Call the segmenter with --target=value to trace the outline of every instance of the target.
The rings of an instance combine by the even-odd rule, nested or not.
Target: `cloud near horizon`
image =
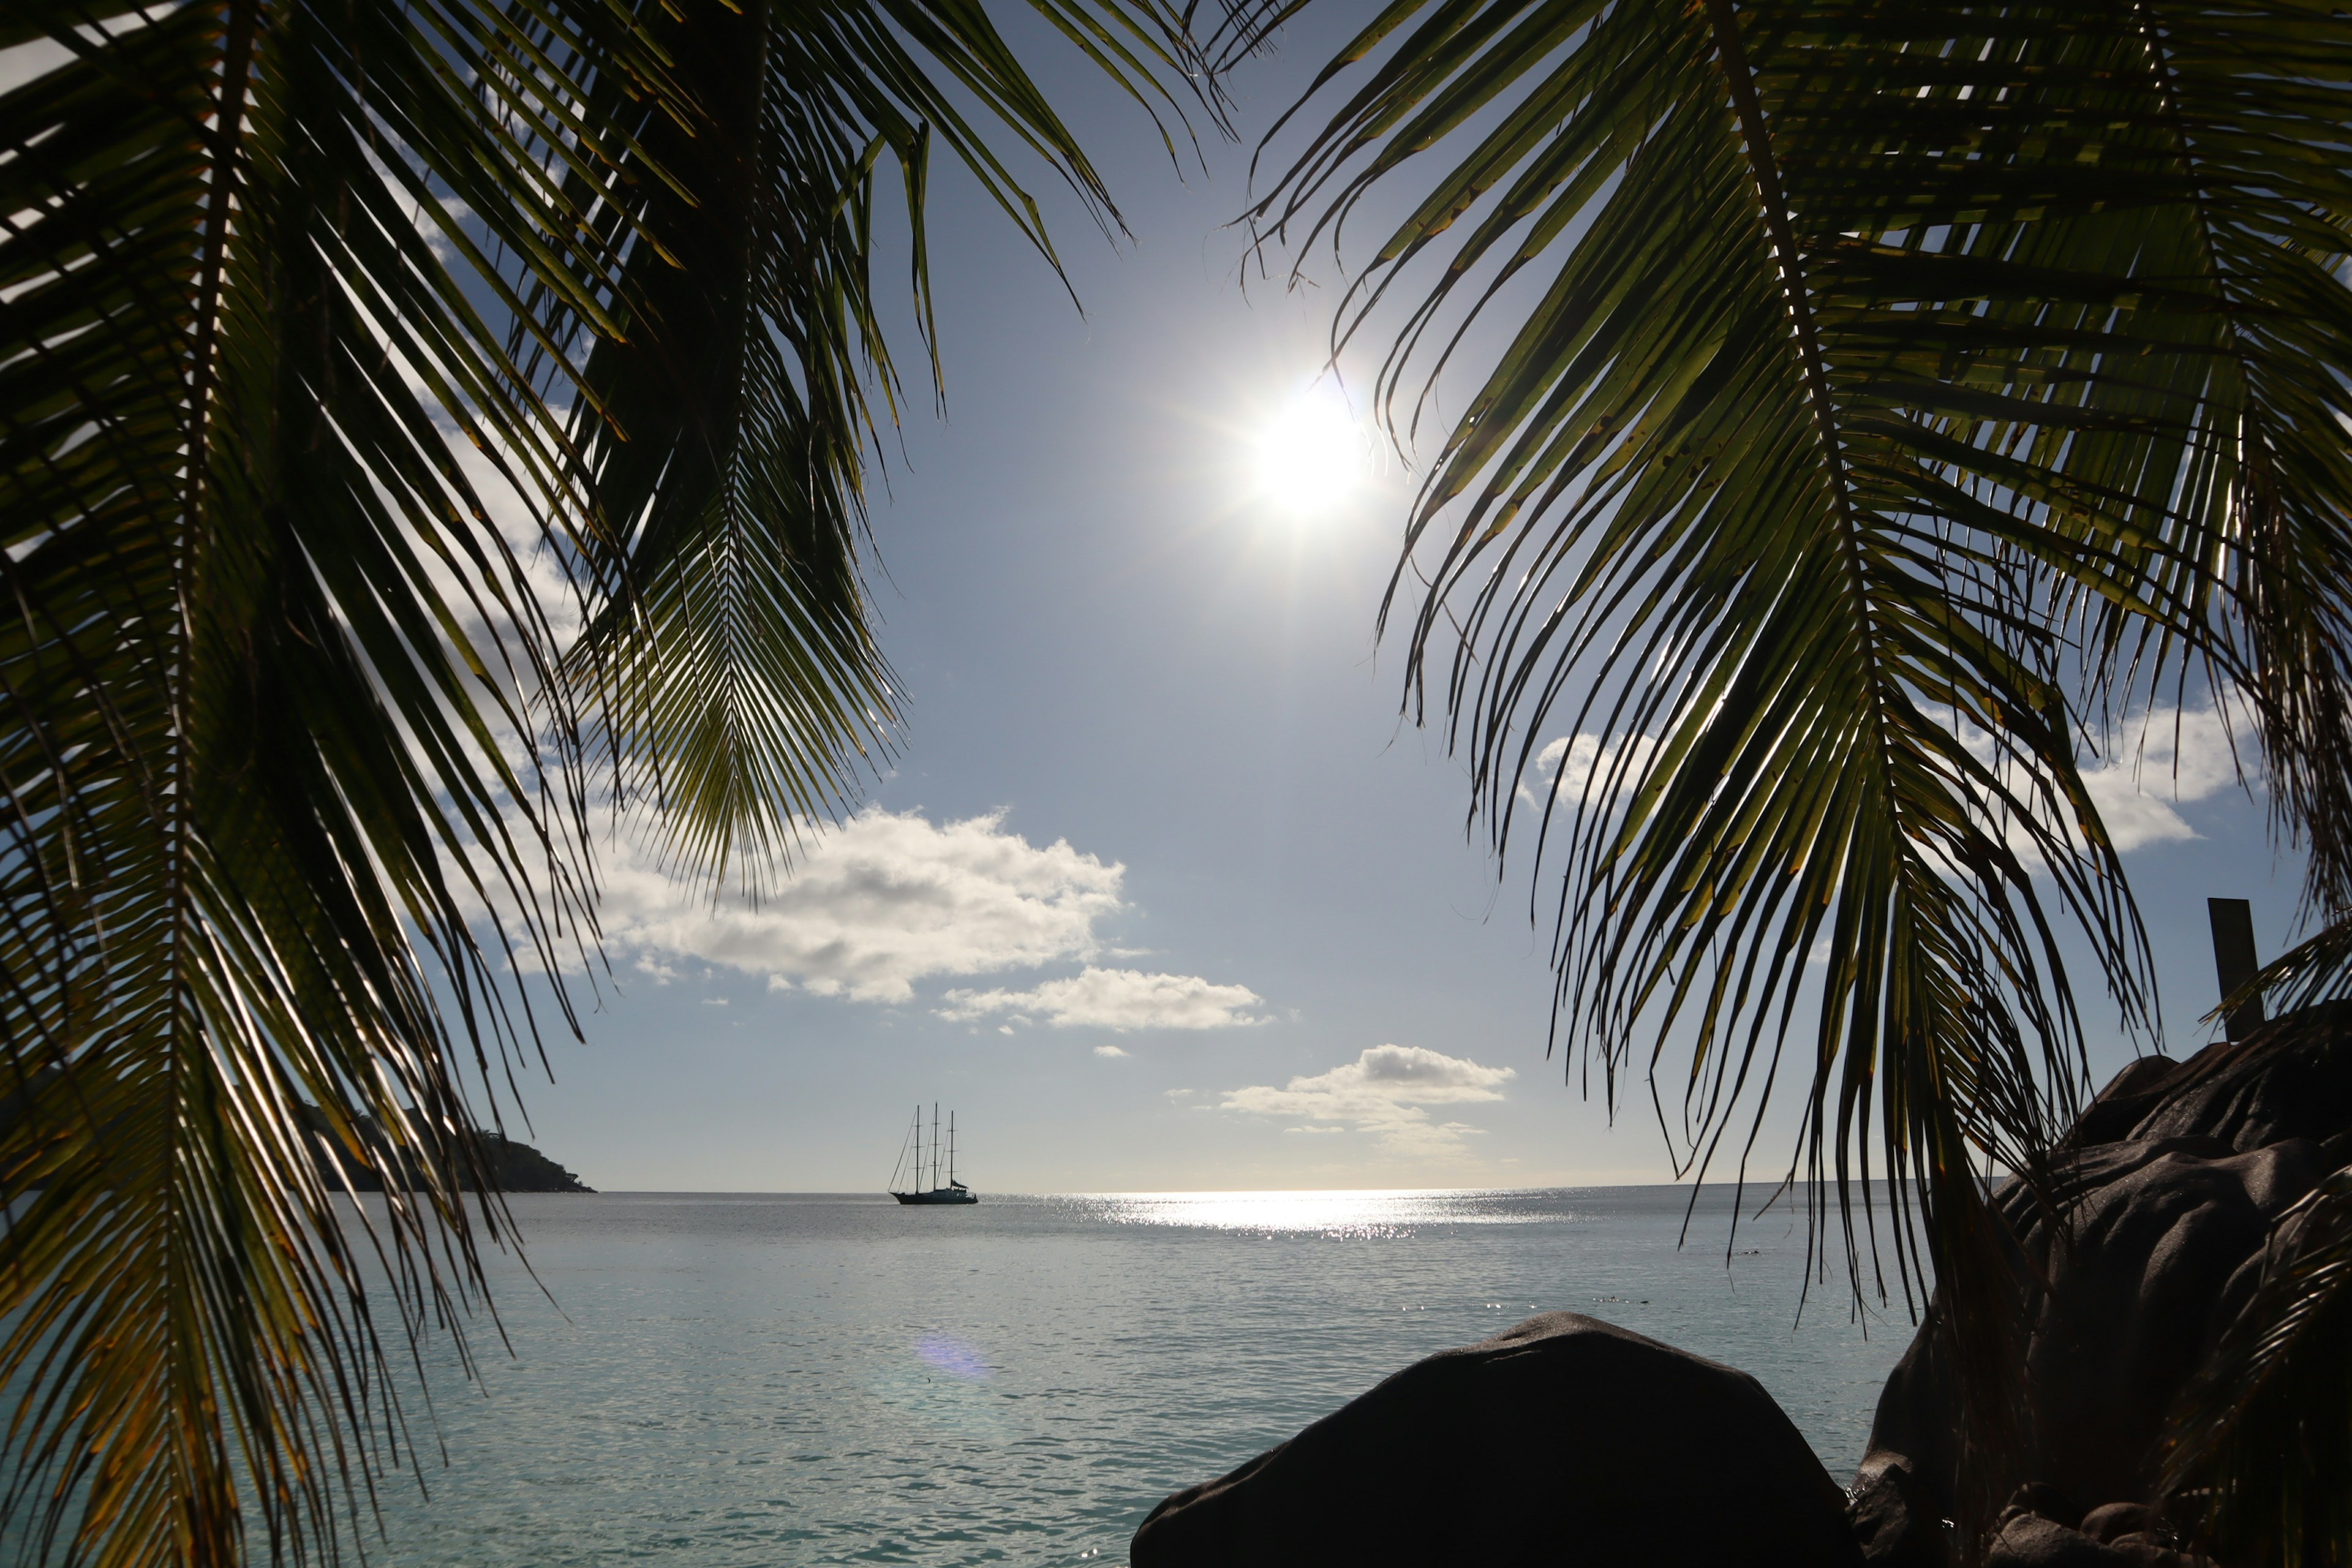
[[[1387,1044],[1364,1049],[1356,1059],[1316,1075],[1293,1077],[1285,1087],[1255,1086],[1225,1092],[1219,1109],[1337,1126],[1297,1125],[1285,1131],[1306,1133],[1354,1131],[1376,1134],[1392,1148],[1410,1154],[1458,1152],[1465,1138],[1483,1131],[1459,1121],[1432,1122],[1427,1106],[1501,1100],[1505,1097],[1499,1086],[1516,1078],[1515,1068],[1489,1067],[1423,1047]]]
[[[770,987],[871,1003],[907,1004],[921,980],[973,976],[1094,958],[1104,948],[1097,924],[1122,911],[1123,865],[1075,850],[1065,839],[1039,847],[1006,828],[1003,812],[935,824],[916,809],[898,813],[874,806],[835,827],[812,832],[793,873],[755,904],[730,891],[718,900],[671,879],[642,847],[616,840],[604,857],[603,917],[608,942],[632,954],[635,969],[660,983],[675,976],[678,960],[694,960],[766,977]],[[1259,1001],[1253,992],[1193,977],[1089,968],[1083,974],[1022,992],[949,993],[960,1018],[1003,1011],[1042,1014],[1056,1024],[1094,1024],[1117,1028],[1220,1026]]]
[[[1197,976],[1088,967],[1078,975],[1046,981],[1026,991],[959,989],[946,993],[939,1016],[961,1022],[1000,1012],[1013,1013],[1016,1024],[1035,1014],[1056,1027],[1097,1026],[1122,1032],[1141,1028],[1207,1029],[1254,1026],[1266,1020],[1248,1011],[1263,1005],[1263,999],[1245,986],[1217,984]]]

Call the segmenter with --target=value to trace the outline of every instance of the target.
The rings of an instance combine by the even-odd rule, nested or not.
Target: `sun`
[[[1256,479],[1262,495],[1279,510],[1304,518],[1327,512],[1349,498],[1361,483],[1369,467],[1370,441],[1338,387],[1322,380],[1293,395],[1258,434],[1255,455]]]

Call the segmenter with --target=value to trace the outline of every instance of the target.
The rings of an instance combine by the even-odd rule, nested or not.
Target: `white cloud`
[[[2213,708],[2180,710],[2167,707],[2155,709],[2126,729],[2106,756],[2084,760],[2082,778],[2119,853],[2154,844],[2200,837],[2175,806],[2205,799],[2238,782],[2224,715]],[[1627,783],[1638,779],[1657,751],[1658,742],[1648,734],[1622,737],[1605,742],[1589,731],[1552,740],[1536,756],[1536,781],[1522,781],[1517,791],[1521,802],[1540,809],[1557,779],[1561,808],[1571,807],[1588,786],[1605,788],[1622,761]],[[1990,763],[1994,754],[1990,738],[1972,730],[1966,736],[1971,750]],[[2031,841],[2016,836],[2021,847]]]
[[[1377,1134],[1392,1146],[1410,1152],[1432,1153],[1459,1149],[1463,1138],[1481,1131],[1460,1122],[1432,1122],[1426,1106],[1500,1100],[1505,1097],[1499,1086],[1516,1077],[1515,1068],[1488,1067],[1423,1047],[1389,1044],[1365,1049],[1356,1060],[1317,1075],[1294,1077],[1285,1087],[1255,1086],[1225,1092],[1221,1109],[1346,1127],[1291,1128],[1290,1131],[1355,1130]]]
[[[769,992],[801,991],[865,1002],[906,1003],[928,978],[970,976],[1096,958],[1103,950],[1097,923],[1122,910],[1123,866],[1077,852],[1063,840],[1040,847],[1005,828],[1002,813],[935,825],[919,812],[873,808],[835,828],[808,831],[793,872],[755,904],[730,890],[718,899],[672,879],[643,847],[618,834],[604,856],[603,916],[607,942],[658,984],[677,978],[680,963],[712,964],[764,976]],[[1040,1017],[1058,1026],[1205,1029],[1256,1024],[1261,999],[1245,986],[1214,984],[1199,976],[1097,968],[1089,963],[1081,973],[1020,990],[950,990],[940,1016],[963,1022],[1004,1014],[997,1031],[1007,1035]]]
[[[1094,1026],[1123,1031],[1142,1028],[1204,1029],[1248,1026],[1265,1021],[1248,1011],[1262,1005],[1262,998],[1244,986],[1213,984],[1201,977],[1087,966],[1079,975],[1046,981],[1029,990],[949,991],[940,1015],[958,1021],[1000,1012],[1035,1013],[1055,1026]]]
[[[2083,782],[2118,854],[2159,843],[2196,839],[2200,837],[2175,806],[2206,799],[2238,782],[2228,722],[2218,710],[2161,707],[2124,726],[2104,757],[2082,757],[2078,763]],[[2012,789],[2048,821],[2048,809],[2013,761],[2003,761],[2003,772]],[[1963,726],[1962,739],[1971,752],[1990,766],[1998,759],[1992,738],[1971,726]],[[2021,824],[2010,825],[2009,842],[2022,854],[2031,852],[2033,841]],[[2068,839],[2076,838],[2071,820],[2064,824]],[[2243,714],[2239,716],[2238,733],[2247,734]]]
[[[966,976],[1090,957],[1098,950],[1096,922],[1120,910],[1123,867],[1075,850],[1064,840],[1039,847],[1004,827],[1001,813],[936,825],[916,811],[895,813],[875,807],[833,830],[809,833],[793,873],[755,905],[730,892],[715,901],[667,878],[653,858],[630,843],[616,843],[604,860],[603,914],[607,939],[618,948],[636,950],[641,966],[681,956],[766,976],[771,991],[803,987],[815,994],[877,1002],[908,1002],[915,982],[931,976]]]
[[[1597,790],[1606,789],[1613,779],[1627,784],[1638,780],[1658,749],[1657,740],[1645,734],[1614,738],[1605,742],[1588,731],[1555,739],[1539,751],[1534,766],[1541,783],[1532,785],[1523,779],[1516,792],[1522,802],[1539,810],[1550,797],[1556,782],[1559,808],[1573,809],[1590,784]]]
[[[2085,765],[2082,771],[2085,785],[2119,853],[2149,844],[2198,838],[2195,829],[2168,804],[2200,801],[2237,783],[2228,728],[2218,710],[2160,710],[2148,717],[2144,732],[2136,728],[2108,759]]]
[[[1093,1047],[1093,1054],[1098,1057],[1108,1058],[1127,1058],[1130,1054],[1116,1045],[1105,1044]]]

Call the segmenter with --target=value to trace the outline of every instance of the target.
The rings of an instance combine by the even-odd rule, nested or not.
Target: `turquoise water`
[[[1744,1226],[1727,1267],[1722,1194],[1709,1193],[1688,1246],[1676,1247],[1686,1189],[1634,1188],[1530,1193],[1370,1193],[987,1197],[977,1208],[908,1208],[865,1195],[599,1194],[514,1199],[544,1299],[509,1262],[494,1265],[512,1358],[478,1324],[482,1378],[469,1388],[443,1354],[432,1387],[449,1466],[393,1478],[383,1492],[384,1536],[366,1543],[369,1561],[387,1565],[676,1563],[685,1568],[833,1563],[1118,1564],[1141,1517],[1168,1491],[1228,1469],[1423,1354],[1488,1335],[1538,1310],[1579,1310],[1743,1368],[1766,1384],[1842,1482],[1860,1458],[1877,1387],[1910,1333],[1903,1320],[1854,1322],[1842,1285],[1820,1286],[1799,1319],[1803,1232],[1778,1214]]]

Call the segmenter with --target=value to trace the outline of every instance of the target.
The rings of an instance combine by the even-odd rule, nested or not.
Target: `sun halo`
[[[1256,480],[1261,495],[1277,510],[1297,519],[1316,516],[1333,510],[1360,486],[1369,465],[1370,442],[1339,388],[1320,381],[1292,396],[1258,434],[1255,454]]]

